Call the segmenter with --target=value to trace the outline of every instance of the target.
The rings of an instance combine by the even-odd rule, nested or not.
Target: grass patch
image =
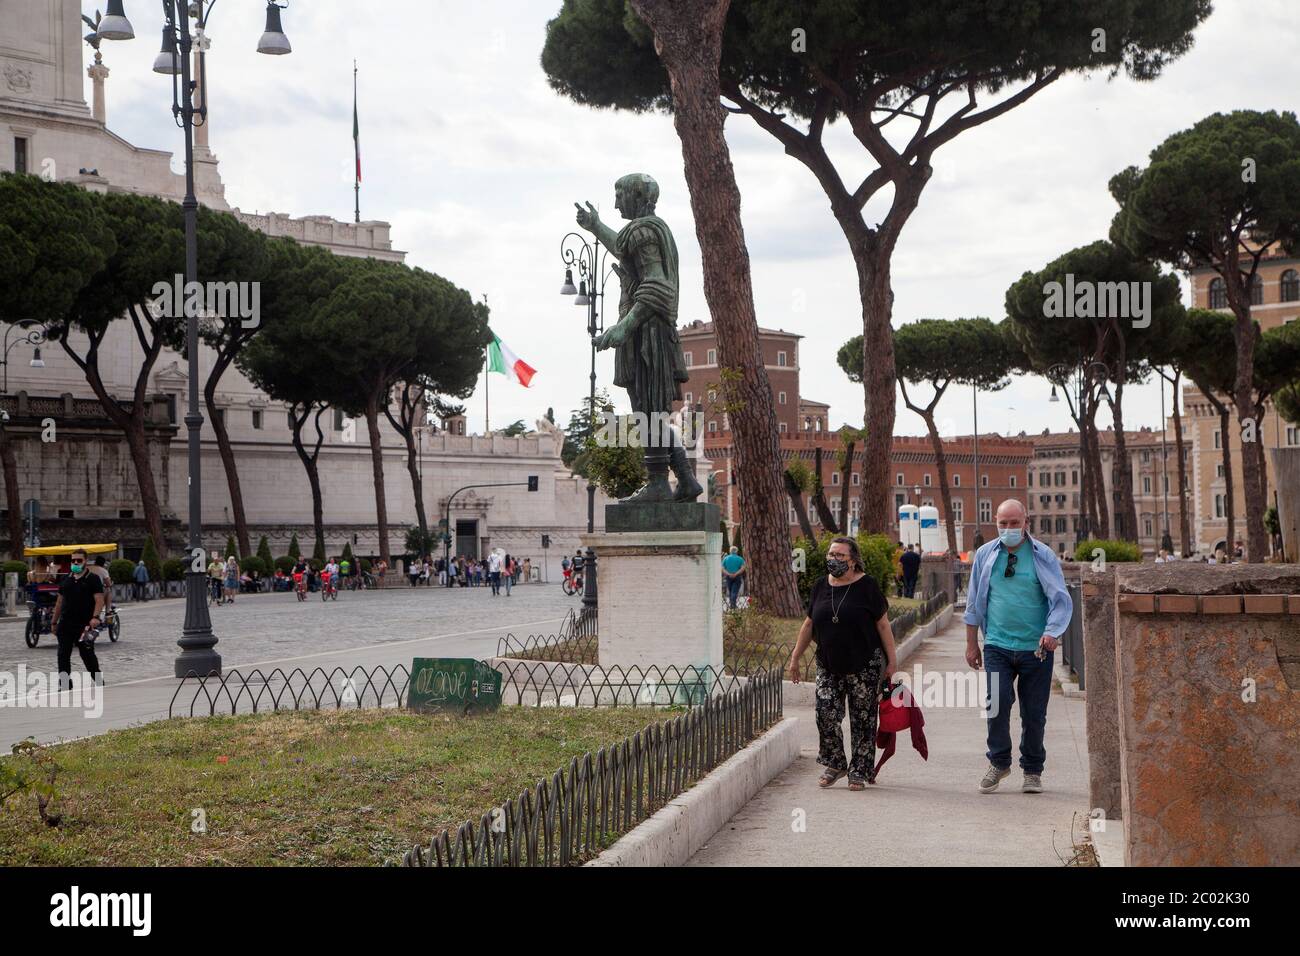
[[[15,795],[0,811],[0,864],[77,866],[310,865],[375,865],[393,858],[445,828],[454,827],[519,794],[584,752],[614,743],[652,723],[675,717],[681,710],[520,708],[504,707],[493,713],[469,717],[422,715],[388,709],[281,713],[169,720],[117,731],[48,749],[60,768],[56,782],[62,825],[51,829],[39,821],[31,794]],[[196,808],[205,812],[207,833],[191,832]]]

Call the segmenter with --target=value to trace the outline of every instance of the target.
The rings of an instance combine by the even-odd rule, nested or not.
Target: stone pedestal
[[[598,623],[599,659],[601,667],[694,667],[722,669],[722,636],[721,535],[719,510],[714,504],[666,502],[646,505],[616,504],[606,506],[605,532],[582,535],[582,545],[594,548],[598,556],[600,582]]]

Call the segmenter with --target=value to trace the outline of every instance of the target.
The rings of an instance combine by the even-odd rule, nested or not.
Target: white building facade
[[[79,0],[0,2],[0,172],[28,172],[98,191],[133,192],[181,201],[185,179],[171,171],[171,153],[133,146],[106,125],[108,68],[97,59],[87,69]],[[139,551],[145,535],[134,470],[121,435],[108,421],[79,368],[57,343],[42,346],[43,369],[31,367],[26,345],[12,349],[0,405],[11,418],[7,431],[16,449],[20,498],[40,501],[42,540],[119,540],[130,555]],[[518,487],[499,487],[461,492],[449,514],[455,552],[476,556],[497,547],[542,564],[542,534],[549,535],[554,556],[574,551],[587,524],[587,482],[570,474],[559,461],[563,435],[543,421],[537,433],[520,437],[451,435],[428,426],[419,437],[419,463],[429,524],[435,528],[451,493],[464,485],[518,483]],[[292,445],[287,406],[269,398],[232,367],[222,377],[216,398],[235,452],[252,545],[266,533],[274,555],[284,554],[294,533],[309,554],[313,540],[311,495],[306,473]],[[349,542],[359,556],[379,553],[372,464],[366,424],[329,410],[320,419],[324,437],[319,459],[328,553],[336,554]],[[187,488],[186,429],[187,364],[179,354],[165,349],[149,375],[149,442],[170,551],[186,540]],[[345,223],[327,216],[244,213],[229,206],[206,126],[195,131],[196,194],[203,205],[230,212],[254,229],[347,254],[403,262],[405,254],[392,248],[388,222]],[[402,554],[405,533],[417,520],[404,440],[380,417],[390,551]],[[211,547],[222,546],[234,529],[227,481],[211,427],[204,423],[202,458],[204,540]],[[111,396],[129,404],[142,355],[128,322],[110,330],[101,348],[100,371]],[[205,347],[198,359],[205,380],[215,355]],[[605,497],[597,492],[595,527],[602,530]],[[55,421],[57,439],[41,441],[43,424]],[[84,353],[85,338],[74,334],[68,344]],[[85,100],[83,76],[90,79],[93,108]],[[532,475],[538,476],[539,491],[525,490]],[[303,439],[314,443],[315,430],[309,423]],[[48,317],[2,317],[7,322]]]

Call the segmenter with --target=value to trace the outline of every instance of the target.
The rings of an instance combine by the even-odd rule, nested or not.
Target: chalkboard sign
[[[414,658],[407,705],[410,710],[423,713],[444,712],[465,714],[498,709],[501,699],[502,680],[499,672],[482,661],[463,658]]]

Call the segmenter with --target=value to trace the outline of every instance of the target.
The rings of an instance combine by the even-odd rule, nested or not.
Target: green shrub
[[[308,560],[308,564],[312,570],[318,572],[322,570],[325,564],[325,562],[314,557]]]
[[[364,573],[369,573],[372,569],[372,562],[368,559],[363,558],[359,560],[359,569]]]
[[[230,535],[228,538],[225,553],[226,558],[233,557],[239,558],[237,546],[234,536]]]
[[[312,557],[324,561],[326,560],[326,548],[322,537],[315,537]]]
[[[256,550],[256,556],[263,562],[263,566],[267,568],[273,567],[274,561],[270,548],[267,536],[263,535],[261,537]]]
[[[133,582],[135,563],[127,559],[115,559],[108,563],[109,576],[114,584],[128,584]]]
[[[296,531],[292,535],[288,551],[288,555],[295,560],[302,556]]]
[[[351,546],[350,542],[346,543],[342,553],[340,561],[345,560],[349,562],[350,566],[354,566],[356,562]]]
[[[18,560],[9,560],[0,565],[0,573],[5,574],[12,572],[18,573],[19,577],[19,585],[23,587],[26,583],[27,574],[29,569],[26,562]]]
[[[1075,561],[1090,562],[1094,559],[1093,554],[1094,550],[1101,548],[1105,553],[1105,559],[1107,563],[1123,562],[1140,562],[1142,558],[1141,550],[1137,545],[1131,542],[1118,540],[1109,540],[1087,539],[1078,545],[1075,552]]]
[[[163,569],[162,561],[152,536],[147,536],[142,553],[142,557],[149,575],[150,581],[162,581]]]
[[[184,579],[186,568],[185,563],[182,559],[176,558],[171,558],[164,561],[162,565],[163,580],[168,581],[180,581]]]
[[[255,555],[241,559],[239,563],[241,570],[250,574],[255,573],[265,576],[268,572],[267,564],[259,557]]]
[[[862,555],[865,573],[875,579],[883,594],[888,595],[892,592],[891,586],[899,573],[897,562],[899,551],[897,544],[886,535],[860,533],[856,538]]]
[[[293,567],[296,562],[293,557],[287,555],[275,559],[274,564],[275,568],[287,575],[291,572]]]

